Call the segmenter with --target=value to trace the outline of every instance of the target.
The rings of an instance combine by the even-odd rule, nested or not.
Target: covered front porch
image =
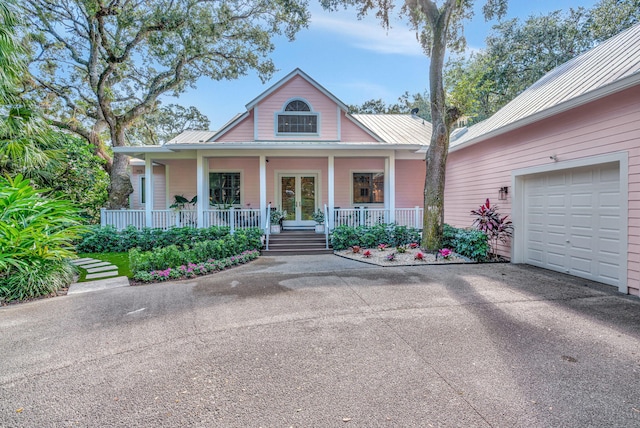
[[[269,224],[269,213],[274,210],[287,211],[282,223],[284,228],[311,228],[315,225],[314,214],[319,211],[324,215],[326,228],[330,230],[341,225],[357,226],[391,223],[418,228],[422,227],[422,187],[425,165],[420,154],[406,151],[386,150],[294,150],[188,150],[144,153],[144,146],[131,165],[131,175],[134,191],[130,198],[130,209],[102,211],[101,225],[111,225],[119,229],[129,226],[154,228],[227,226],[233,229],[251,227],[267,228]]]

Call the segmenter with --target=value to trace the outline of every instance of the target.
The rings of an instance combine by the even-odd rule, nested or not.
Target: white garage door
[[[526,177],[524,184],[524,259],[526,263],[617,286],[620,282],[620,245],[621,229],[619,167],[618,163],[536,174]]]

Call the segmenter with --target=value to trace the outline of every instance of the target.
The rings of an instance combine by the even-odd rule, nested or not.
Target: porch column
[[[154,227],[153,223],[153,219],[152,212],[154,203],[153,184],[153,161],[149,156],[145,156],[145,190],[144,188],[145,196],[145,227]]]
[[[334,229],[334,219],[335,197],[335,193],[334,189],[335,185],[334,166],[334,155],[329,155],[328,158],[328,209],[329,211],[328,226],[330,229]]]
[[[262,215],[269,215],[266,213],[267,207],[267,189],[266,166],[266,155],[259,155],[259,200],[260,206],[261,220],[262,224],[259,226],[262,227],[266,224],[266,218],[262,218]]]
[[[205,193],[205,176],[207,172],[207,169],[205,164],[205,160],[201,152],[197,150],[197,167],[196,171],[197,177],[197,228],[203,228],[205,224],[204,221],[204,213],[206,205],[205,205],[208,201],[208,197]]]
[[[396,182],[395,177],[395,152],[392,152],[385,160],[385,184],[388,186],[385,190],[386,197],[385,198],[386,203],[385,204],[385,208],[389,210],[389,223],[395,223],[395,208],[396,210],[395,195]]]

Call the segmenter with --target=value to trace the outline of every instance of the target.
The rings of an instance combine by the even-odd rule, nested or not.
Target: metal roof
[[[399,145],[429,145],[432,129],[431,123],[421,118],[410,115],[400,114],[353,114],[352,117],[374,133],[381,139],[383,143]]]
[[[166,142],[165,145],[182,144],[194,144],[207,142],[208,140],[216,134],[216,131],[187,130],[186,130],[181,133],[177,136]]]
[[[468,128],[467,132],[459,133],[457,139],[452,139],[450,146],[451,151],[473,144],[532,123],[624,89],[630,86],[640,84],[640,24],[637,24],[586,52],[552,70],[489,118]]]

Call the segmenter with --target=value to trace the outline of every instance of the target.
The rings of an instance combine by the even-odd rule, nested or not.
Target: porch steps
[[[325,248],[325,235],[316,233],[314,231],[296,230],[285,230],[278,234],[270,234],[269,245],[269,250],[262,250],[262,255],[267,256],[300,255],[332,254],[334,250]]]

